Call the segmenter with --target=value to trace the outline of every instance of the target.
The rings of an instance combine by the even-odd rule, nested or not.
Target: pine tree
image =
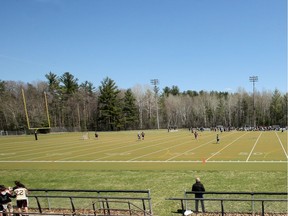
[[[280,122],[284,122],[284,118],[283,113],[284,115],[283,109],[283,105],[282,107],[283,102],[283,98],[281,97],[281,93],[276,89],[273,94],[271,103],[270,108],[270,113],[272,124],[273,126],[274,124],[277,125],[282,123]]]
[[[119,92],[118,88],[113,80],[107,77],[101,82],[101,86],[99,88],[100,92],[99,101],[98,106],[99,104],[99,115],[98,117],[100,129],[101,128],[105,130],[110,130],[112,131],[120,127],[119,122],[120,124],[121,109],[120,104],[120,100],[118,96]]]
[[[138,116],[136,104],[135,105],[136,99],[133,94],[131,89],[128,89],[125,93],[124,100],[123,109],[123,113],[124,119],[123,117],[124,123],[124,128],[127,129],[135,129],[135,127],[138,121]]]

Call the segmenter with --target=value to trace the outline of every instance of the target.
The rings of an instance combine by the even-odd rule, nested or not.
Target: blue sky
[[[0,24],[1,28],[0,41],[0,80],[9,80],[33,83],[39,81],[47,81],[44,75],[51,71],[59,76],[66,72],[70,72],[74,77],[79,79],[79,83],[86,81],[92,82],[97,88],[106,76],[113,79],[119,88],[131,88],[137,84],[150,85],[150,79],[159,79],[159,88],[178,86],[181,91],[191,90],[224,91],[236,92],[240,87],[251,93],[253,89],[248,77],[259,76],[255,87],[259,91],[274,91],[276,88],[282,92],[287,92],[287,0],[282,0],[0,0]]]

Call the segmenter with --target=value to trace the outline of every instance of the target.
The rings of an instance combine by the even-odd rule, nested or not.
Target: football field
[[[88,133],[72,133],[38,134],[38,140],[35,140],[34,135],[10,136],[0,136],[0,145],[1,149],[0,166],[3,185],[9,185],[16,179],[21,179],[31,188],[82,189],[94,189],[131,190],[148,189],[152,192],[154,215],[172,215],[179,207],[179,202],[166,201],[170,197],[183,197],[183,191],[190,189],[195,176],[200,176],[204,183],[207,191],[221,191],[282,192],[287,190],[287,132],[275,131],[233,131],[220,133],[220,144],[215,143],[217,132],[211,131],[200,132],[197,141],[188,129],[182,129],[172,132],[165,130],[146,130],[144,140],[138,140],[137,131],[107,132],[100,132],[97,140],[92,132]],[[207,202],[207,209],[212,210],[212,206]]]
[[[54,168],[58,166],[72,167],[89,167],[110,169],[124,167],[133,169],[151,169],[159,167],[166,168],[176,167],[176,169],[189,166],[201,166],[201,168],[214,164],[215,165],[224,167],[228,165],[237,164],[237,166],[244,166],[256,164],[266,167],[271,167],[284,169],[287,165],[288,152],[287,141],[287,132],[275,131],[241,131],[219,132],[210,131],[198,132],[199,136],[196,140],[194,136],[188,129],[181,129],[177,131],[166,132],[167,130],[146,130],[144,140],[136,138],[138,131],[110,132],[99,132],[99,137],[96,139],[93,132],[85,133],[78,133],[38,134],[38,140],[34,140],[34,135],[14,136],[6,136],[0,137],[1,156],[0,163],[0,167],[4,166],[12,168],[15,166],[34,167],[41,166],[42,167]],[[216,143],[216,136],[218,132],[220,140],[219,144]]]

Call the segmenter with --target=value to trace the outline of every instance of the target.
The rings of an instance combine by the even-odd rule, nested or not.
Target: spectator
[[[205,190],[204,185],[200,182],[200,178],[198,177],[197,176],[196,181],[192,186],[192,192],[195,192],[195,199],[196,197],[195,204],[195,210],[197,213],[199,209],[198,208],[199,201],[200,199],[202,210],[202,212],[205,212],[205,209],[203,197],[203,193],[200,192],[205,192]]]
[[[28,199],[27,194],[28,196],[28,190],[25,186],[25,185],[18,181],[15,181],[15,186],[13,188],[14,193],[15,191],[16,197],[16,202],[19,214],[21,212],[28,212]]]
[[[0,215],[4,215],[1,213],[6,213],[6,215],[10,216],[12,215],[13,207],[11,203],[11,199],[9,198],[15,198],[16,196],[17,195],[12,195],[12,190],[9,189],[2,185],[0,187],[0,199],[1,203],[0,208]]]

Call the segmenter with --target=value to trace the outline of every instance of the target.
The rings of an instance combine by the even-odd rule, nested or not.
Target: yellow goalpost
[[[44,92],[45,105],[47,118],[48,123],[48,127],[42,127],[36,128],[32,127],[31,129],[30,124],[30,123],[27,109],[25,96],[24,91],[22,88],[22,92],[24,107],[25,113],[27,124],[28,129],[30,130],[34,130],[36,131],[40,129],[50,129],[51,127],[50,122],[50,118],[48,108],[48,106],[46,92]]]

